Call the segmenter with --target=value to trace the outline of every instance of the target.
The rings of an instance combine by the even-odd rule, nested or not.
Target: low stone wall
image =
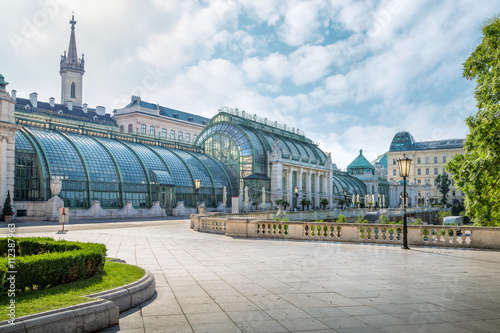
[[[0,332],[10,333],[67,332],[94,332],[119,324],[119,312],[123,312],[148,300],[156,293],[154,276],[148,270],[145,275],[139,280],[127,285],[99,293],[88,295],[85,297],[96,298],[99,300],[64,308],[49,311],[27,316],[16,318],[13,324],[4,321],[0,322]]]
[[[112,218],[135,217],[157,217],[166,216],[165,209],[161,208],[158,201],[153,202],[153,206],[151,208],[143,209],[137,209],[133,207],[131,202],[126,202],[123,208],[117,209],[103,209],[101,206],[99,201],[93,201],[90,208],[86,209],[69,209],[69,217],[70,221],[74,219],[95,219]],[[18,211],[20,210],[25,211],[25,216],[15,216],[15,219],[20,220],[43,220],[58,221],[58,212],[52,212],[48,213],[47,202],[43,201],[41,202],[15,202],[15,210]]]
[[[286,239],[370,243],[393,244],[402,244],[403,231],[403,224],[363,224],[345,223],[313,222],[309,221],[303,222],[289,222],[228,217],[227,219],[195,215],[191,215],[191,219],[194,230],[224,234],[228,236],[237,237],[271,238]],[[408,225],[408,245],[438,246],[447,247],[478,248],[500,249],[500,228],[461,226]]]

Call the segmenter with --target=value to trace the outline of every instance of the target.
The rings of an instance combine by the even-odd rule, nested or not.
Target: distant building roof
[[[353,162],[350,163],[347,168],[348,172],[353,169],[361,169],[372,170],[376,168],[363,156],[362,151],[360,148],[360,153]]]
[[[104,124],[105,125],[117,126],[116,121],[111,118],[110,114],[100,115],[97,114],[96,109],[88,108],[86,113],[84,112],[82,107],[74,106],[70,111],[66,105],[54,103],[54,107],[49,103],[37,101],[37,106],[35,109],[34,107],[29,99],[20,98],[16,98],[16,109],[23,109],[28,112],[44,114],[48,116],[71,119],[77,121],[85,121]]]
[[[377,164],[380,164],[382,168],[386,168],[388,167],[387,158],[387,154],[385,153],[381,155],[379,155],[373,162],[372,160],[372,165],[377,166]]]
[[[445,149],[463,148],[463,143],[464,139],[448,139],[432,141],[415,142],[412,136],[409,132],[398,132],[394,137],[391,143],[389,151],[391,152],[398,151],[424,150]]]
[[[198,124],[203,125],[207,125],[210,119],[208,118],[193,114],[166,107],[160,105],[147,102],[143,101],[139,98],[132,98],[132,101],[124,108],[127,108],[135,106],[139,106],[146,109],[153,110],[159,110],[159,114],[162,116],[184,121]],[[139,110],[134,112],[140,112]]]

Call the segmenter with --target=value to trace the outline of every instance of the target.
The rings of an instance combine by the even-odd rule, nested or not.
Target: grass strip
[[[89,302],[93,300],[89,298],[81,297],[90,294],[105,291],[131,283],[143,277],[145,273],[143,269],[136,266],[107,261],[106,260],[103,272],[97,274],[91,278],[47,288],[16,293],[15,297],[16,313],[17,318],[24,316]],[[10,303],[10,298],[3,294],[0,298],[0,309],[4,309],[0,314],[0,321],[10,319],[7,315],[8,311],[7,307]]]

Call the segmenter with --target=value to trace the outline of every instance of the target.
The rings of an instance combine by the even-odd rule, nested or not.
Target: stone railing
[[[231,217],[225,218],[212,218],[192,214],[191,218],[193,230],[223,234],[234,237],[273,238],[284,239],[331,241],[365,243],[402,244],[402,232],[403,226],[399,224],[365,224],[318,222],[290,222]],[[500,249],[500,228],[461,226],[408,225],[408,245],[474,248],[487,248]]]

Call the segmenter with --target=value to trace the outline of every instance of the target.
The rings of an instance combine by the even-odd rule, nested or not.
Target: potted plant
[[[324,211],[326,208],[327,205],[328,207],[329,201],[327,199],[323,198],[320,203],[323,208]]]
[[[3,211],[4,221],[9,223],[12,221],[12,217],[14,214],[14,212],[11,203],[10,191],[9,190],[3,206]]]

